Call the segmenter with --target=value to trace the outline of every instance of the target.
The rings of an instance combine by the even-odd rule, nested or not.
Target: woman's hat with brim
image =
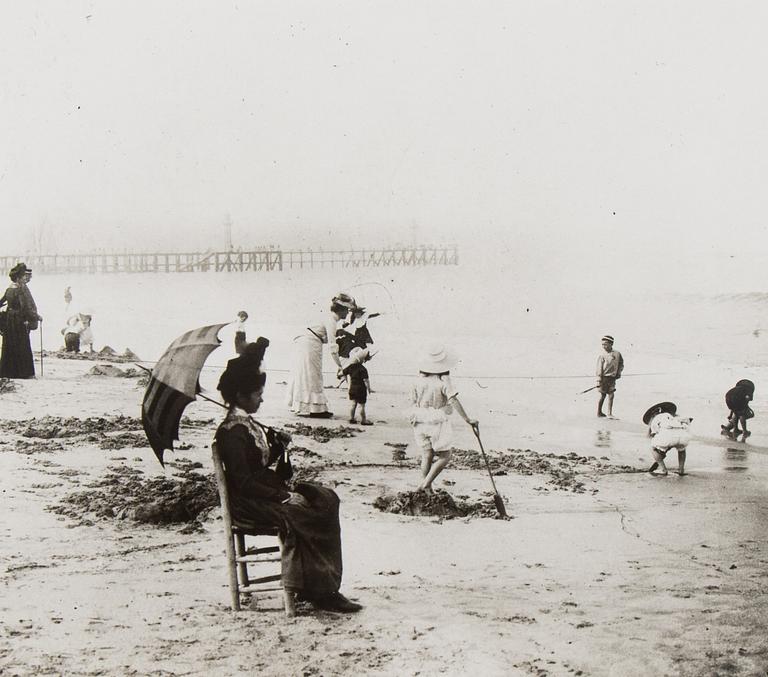
[[[754,395],[755,385],[751,380],[747,379],[741,379],[736,384],[737,387],[742,387],[749,391],[750,395]]]
[[[674,415],[677,410],[676,404],[669,402],[661,402],[650,407],[644,414],[642,419],[644,424],[649,424],[652,418],[661,413],[668,413]]]
[[[350,309],[358,307],[353,297],[343,292],[340,292],[332,298],[332,303],[340,305]]]
[[[255,343],[249,343],[244,347],[240,356],[229,360],[226,368],[219,381],[218,389],[226,397],[231,397],[240,392],[249,392],[255,390],[255,387],[263,387],[267,376],[260,370],[265,351],[269,344],[269,340],[260,336]]]
[[[456,364],[457,360],[452,354],[447,351],[443,345],[435,344],[428,347],[421,358],[418,365],[419,371],[426,373],[441,373],[450,371]]]

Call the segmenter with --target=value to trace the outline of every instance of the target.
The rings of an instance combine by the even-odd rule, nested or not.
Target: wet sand
[[[593,400],[576,401],[566,417],[550,414],[533,404],[532,385],[459,382],[466,407],[478,416],[497,486],[512,520],[494,519],[493,510],[454,518],[390,514],[373,505],[382,496],[412,491],[418,483],[417,458],[402,411],[406,405],[403,385],[392,378],[379,377],[368,407],[374,427],[348,425],[346,392],[327,389],[337,419],[310,424],[317,432],[294,427],[294,465],[334,486],[341,496],[345,569],[343,591],[366,606],[353,617],[304,610],[292,621],[283,617],[278,597],[259,599],[258,609],[230,612],[218,508],[164,525],[141,523],[130,509],[108,512],[103,503],[72,500],[90,490],[106,497],[123,479],[141,487],[173,487],[196,473],[202,486],[211,469],[209,444],[222,410],[200,401],[186,409],[191,425],[182,427],[180,447],[164,472],[141,438],[138,417],[143,389],[136,378],[88,375],[93,362],[49,358],[44,379],[17,383],[16,390],[1,393],[0,471],[4,517],[0,542],[0,572],[3,582],[0,664],[3,674],[310,675],[360,674],[613,675],[762,675],[768,667],[768,555],[763,526],[768,516],[767,457],[758,433],[746,444],[731,444],[700,429],[687,457],[688,476],[651,477],[644,471],[650,459],[642,425],[634,420],[605,421],[593,418]],[[456,458],[436,483],[456,500],[493,507],[490,481],[476,454],[474,435],[456,419]],[[272,425],[307,424],[288,415],[283,406],[284,386],[271,377],[260,419]],[[617,398],[617,414],[632,410],[630,398]],[[544,384],[542,392],[556,402],[557,392]]]

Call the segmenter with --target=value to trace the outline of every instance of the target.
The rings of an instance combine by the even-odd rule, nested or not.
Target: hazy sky
[[[36,233],[60,251],[129,247],[138,250],[220,247],[225,243],[224,220],[231,219],[234,244],[246,247],[267,242],[332,246],[410,241],[477,243],[541,254],[636,259],[663,251],[765,255],[768,160],[766,82],[768,5],[763,2],[558,2],[536,1],[239,2],[14,2],[4,1],[0,21],[0,219],[4,252],[26,252]]]

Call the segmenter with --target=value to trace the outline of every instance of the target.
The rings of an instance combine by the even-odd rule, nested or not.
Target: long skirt
[[[260,525],[275,526],[279,528],[283,542],[281,579],[284,587],[303,592],[309,597],[335,592],[340,588],[342,576],[342,558],[339,513],[339,498],[333,490],[315,483],[301,482],[296,484],[296,490],[309,501],[310,507],[232,496],[231,501],[233,518],[235,522],[244,526]]]
[[[0,377],[16,379],[26,379],[35,377],[35,371],[30,339],[29,331],[20,314],[10,309],[7,313],[7,324],[3,336],[2,354],[0,356]]]
[[[323,391],[322,360],[322,349],[323,345],[318,338],[310,335],[301,335],[294,340],[295,359],[288,391],[288,404],[292,412],[301,415],[308,415],[314,413],[322,413],[328,411],[327,399]]]

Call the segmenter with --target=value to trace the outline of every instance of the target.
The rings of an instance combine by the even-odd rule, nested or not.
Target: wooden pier
[[[413,266],[458,265],[458,248],[453,246],[421,246],[373,249],[345,250],[283,250],[270,247],[251,250],[235,250],[212,252],[174,253],[99,253],[50,255],[30,254],[23,256],[0,256],[0,270],[6,273],[19,261],[23,261],[38,274],[86,273],[90,274],[119,273],[247,272],[278,271],[289,269],[389,267],[391,266]]]

